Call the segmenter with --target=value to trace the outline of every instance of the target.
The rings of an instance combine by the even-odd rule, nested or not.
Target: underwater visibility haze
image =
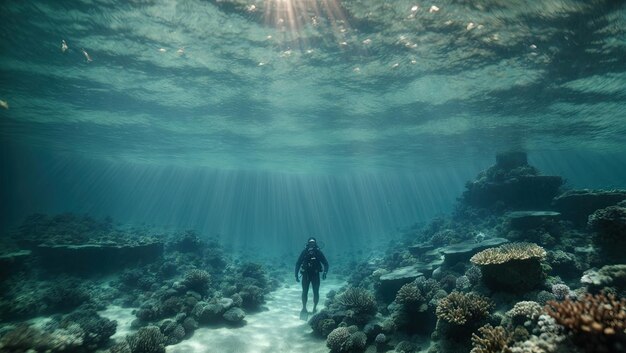
[[[441,0],[432,2],[375,0],[136,0],[4,1],[0,8],[0,352],[430,352],[626,352],[626,3],[612,0]],[[312,235],[328,263],[311,274],[296,266],[296,277],[305,284],[322,275],[319,307],[312,313],[313,292],[302,316],[302,286],[293,278],[295,262]]]

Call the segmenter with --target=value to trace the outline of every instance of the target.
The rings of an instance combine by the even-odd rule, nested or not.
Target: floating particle
[[[446,20],[448,21],[444,22],[444,24],[449,26],[450,25],[454,22],[451,20]]]
[[[88,54],[84,48],[82,49],[81,49],[83,54],[84,54],[85,57],[87,62],[91,62],[93,61],[89,54]]]
[[[68,46],[65,40],[62,40],[61,45],[61,50],[64,54],[68,49]]]
[[[363,40],[363,42],[361,42],[365,45],[367,45],[371,44],[372,40],[368,38],[368,39]]]
[[[531,44],[530,47],[530,49],[535,50],[537,49],[537,46],[535,44]]]
[[[472,22],[471,22],[467,24],[466,29],[468,31],[472,30],[472,29],[476,28],[476,24],[475,24]]]
[[[260,62],[259,61],[258,66],[263,66],[267,64],[264,62]]]
[[[353,72],[358,73],[362,70],[358,67],[355,67],[353,70]]]
[[[308,49],[304,52],[307,54],[312,54],[313,52],[313,50],[312,49]]]
[[[415,5],[411,7],[411,12],[417,12],[419,10],[419,6],[417,5]]]
[[[440,8],[434,5],[432,5],[429,10],[429,13],[434,13],[439,11],[440,9]]]
[[[345,41],[343,41],[339,43],[341,46],[346,46],[349,44]]]
[[[177,50],[177,55],[179,56],[183,56],[185,53],[184,47],[182,47]]]
[[[395,63],[391,66],[392,68],[393,69],[397,68],[401,65],[399,63]]]
[[[0,107],[1,107],[5,109],[9,109],[9,105],[7,101],[3,100],[0,100]]]
[[[255,12],[257,8],[256,7],[254,4],[252,4],[248,6],[247,5],[246,10],[249,12]]]
[[[412,64],[416,64],[417,62],[417,60],[413,59],[409,62]]]
[[[267,36],[266,37],[267,41],[268,40],[272,39],[272,37],[273,36],[269,35]]]
[[[159,48],[158,51],[162,53],[164,53],[168,50],[164,48],[163,48]]]

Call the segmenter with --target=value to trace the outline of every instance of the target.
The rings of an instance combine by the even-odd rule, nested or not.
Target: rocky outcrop
[[[615,205],[626,199],[626,190],[594,190],[584,189],[582,190],[572,190],[555,197],[552,203],[555,210],[561,213],[563,218],[572,222],[579,227],[584,227],[587,223],[589,215],[600,209]]]
[[[511,230],[523,231],[549,226],[559,221],[561,215],[559,212],[547,211],[515,211],[507,214],[508,223]]]
[[[121,245],[99,244],[71,245],[40,245],[36,247],[34,253],[45,268],[53,271],[57,270],[66,272],[81,273],[105,272],[141,263],[146,263],[154,261],[161,257],[163,253],[163,243],[159,242],[152,243]]]
[[[473,207],[493,209],[547,209],[552,200],[559,192],[563,179],[559,176],[540,176],[538,171],[527,163],[526,152],[513,152],[501,153],[496,156],[496,164],[485,171],[480,173],[475,180],[466,184],[466,190],[463,194],[461,200],[465,204]]]

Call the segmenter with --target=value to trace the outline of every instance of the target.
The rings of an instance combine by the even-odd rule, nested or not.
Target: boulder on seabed
[[[236,307],[231,307],[233,308],[228,309],[222,316],[227,322],[235,324],[238,323],[242,322],[246,315],[244,311],[240,308]]]

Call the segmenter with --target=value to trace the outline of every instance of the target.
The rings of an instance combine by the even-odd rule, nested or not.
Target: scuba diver
[[[307,242],[297,261],[295,268],[295,272],[296,282],[300,281],[299,273],[302,277],[302,309],[300,313],[300,318],[304,320],[308,319],[308,313],[306,307],[308,297],[309,285],[312,284],[313,292],[313,299],[314,303],[313,310],[314,314],[319,300],[320,274],[323,270],[322,279],[326,279],[329,266],[327,260],[318,245],[314,237],[310,237]]]

